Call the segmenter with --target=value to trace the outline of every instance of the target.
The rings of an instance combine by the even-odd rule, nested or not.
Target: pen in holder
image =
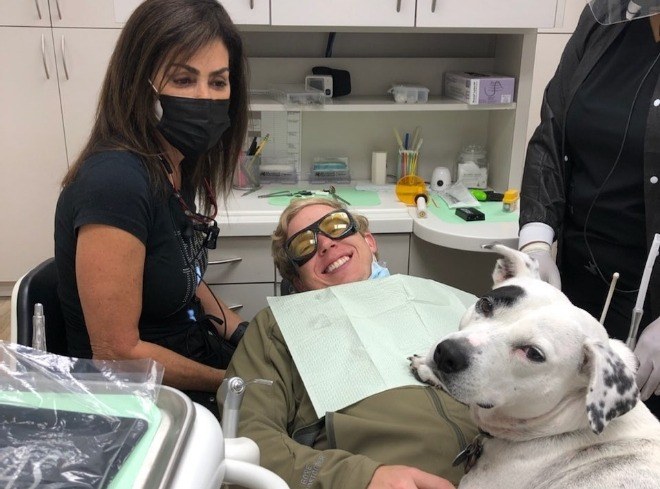
[[[417,170],[417,166],[419,151],[415,150],[409,150],[399,149],[399,156],[397,168],[397,180],[405,176],[410,175],[416,175]]]
[[[255,190],[261,187],[260,180],[260,172],[261,154],[251,155],[242,154],[234,174],[233,184],[233,188],[239,190]]]

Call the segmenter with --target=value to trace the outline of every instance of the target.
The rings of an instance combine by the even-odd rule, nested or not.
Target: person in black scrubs
[[[215,394],[246,323],[214,295],[203,279],[209,247],[214,249],[219,230],[214,218],[218,211],[217,196],[229,188],[246,132],[248,113],[246,63],[240,34],[221,4],[215,0],[147,0],[138,6],[123,28],[112,55],[101,91],[96,119],[86,146],[64,179],[55,215],[55,257],[59,280],[58,291],[66,324],[69,356],[115,360],[152,358],[164,366],[163,383],[185,391],[191,398],[217,413]]]
[[[541,111],[541,121],[528,145],[521,194],[519,248],[538,259],[542,278],[562,289],[573,303],[600,318],[613,274],[617,271],[620,275],[604,324],[610,336],[626,341],[646,259],[655,234],[660,232],[660,24],[660,0],[591,0],[583,12],[575,31],[564,50],[558,69],[546,89]],[[648,289],[635,352],[640,362],[637,381],[643,399],[656,416],[660,416],[660,263],[656,263]],[[557,239],[557,264],[551,254],[551,245]]]

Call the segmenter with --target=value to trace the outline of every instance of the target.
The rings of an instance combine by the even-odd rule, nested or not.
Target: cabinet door
[[[391,274],[408,274],[409,268],[409,251],[410,233],[398,233],[396,234],[376,234],[376,241],[378,246],[379,258],[380,263],[384,262],[390,273]]]
[[[70,164],[74,161],[88,138],[93,122],[99,94],[109,60],[120,32],[120,29],[75,29],[53,28],[53,35],[57,62],[67,149],[68,160]]]
[[[48,0],[4,0],[0,2],[0,26],[50,26],[50,18],[48,8]]]
[[[51,32],[50,28],[24,27],[0,27],[0,67],[0,140],[3,156],[0,160],[0,217],[0,282],[14,282],[29,269],[53,254],[54,211],[61,181],[67,168],[57,80]]]
[[[52,23],[53,27],[122,27],[126,20],[132,12],[143,0],[50,0],[50,8]]]
[[[270,25],[270,4],[269,0],[222,0],[221,3],[227,11],[235,24],[260,25]]]
[[[557,4],[557,0],[417,0],[417,27],[469,27],[530,28],[553,27]]]
[[[400,26],[409,27],[414,26],[415,12],[415,0],[338,0],[330,2],[326,0],[271,0],[272,25],[301,26]]]

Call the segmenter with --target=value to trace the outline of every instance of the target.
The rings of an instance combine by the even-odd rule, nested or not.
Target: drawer
[[[220,237],[216,250],[209,250],[209,265],[204,277],[205,281],[209,284],[245,283],[258,282],[275,282],[275,269],[270,251],[271,237]]]
[[[245,320],[249,321],[262,309],[268,306],[266,297],[275,295],[275,287],[274,283],[252,283],[250,284],[237,284],[215,285],[208,285],[214,294],[223,301],[233,310]]]

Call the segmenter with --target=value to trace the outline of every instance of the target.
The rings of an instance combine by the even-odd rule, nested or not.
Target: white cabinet
[[[414,27],[415,13],[415,0],[337,0],[330,2],[326,0],[271,0],[272,20],[272,25],[285,26],[367,26],[390,27]]]
[[[244,25],[270,25],[270,0],[222,0],[221,3],[228,13],[235,24]]]
[[[3,154],[0,164],[0,230],[0,282],[13,282],[30,268],[46,258],[53,256],[53,217],[61,180],[67,168],[57,77],[51,31],[47,28],[0,27],[0,75],[0,144]]]
[[[251,320],[258,311],[267,306],[266,297],[275,295],[275,269],[270,251],[270,238],[265,236],[253,237],[221,237],[218,241],[218,249],[209,251],[209,264],[204,279],[212,291],[245,320]]]
[[[0,26],[50,26],[50,20],[48,8],[48,0],[4,0],[0,2]]]
[[[54,41],[61,99],[62,113],[65,128],[67,152],[69,164],[73,163],[87,140],[92,126],[100,90],[112,51],[121,29],[54,28],[52,36]]]
[[[391,274],[409,274],[409,269],[408,265],[409,257],[409,253],[410,233],[397,233],[393,234],[375,234],[378,247],[379,257],[379,261],[384,262],[390,273]]]
[[[119,28],[123,26],[125,20],[139,3],[141,3],[141,0],[50,0],[50,13],[53,27],[114,27]]]
[[[475,28],[528,28],[553,27],[554,23],[557,0],[417,0],[417,19],[416,26],[420,27]]]

